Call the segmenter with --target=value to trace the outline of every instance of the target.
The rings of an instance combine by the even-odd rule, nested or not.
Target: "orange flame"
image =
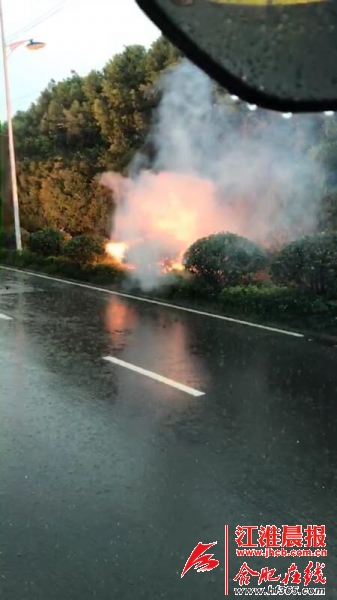
[[[101,183],[113,190],[116,203],[116,212],[114,216],[114,233],[115,239],[124,241],[112,241],[107,244],[107,253],[126,268],[138,271],[138,255],[140,259],[140,268],[144,269],[144,261],[149,260],[148,268],[163,274],[184,270],[182,262],[183,256],[188,247],[199,238],[224,230],[243,235],[249,234],[251,226],[250,202],[245,198],[237,198],[235,203],[223,204],[219,202],[219,191],[212,181],[192,173],[176,173],[165,171],[154,173],[145,170],[137,179],[125,178],[115,173],[105,173],[102,177]]]
[[[138,239],[135,243],[117,242],[108,242],[105,247],[106,254],[120,265],[130,270],[137,270],[135,265],[132,264],[127,261],[127,252],[130,247],[135,244],[143,243],[146,241]],[[182,259],[183,253],[181,253],[174,259],[165,258],[158,262],[157,266],[160,267],[160,273],[165,274],[175,271],[183,271],[184,267],[182,263]]]
[[[176,271],[183,271],[184,269],[184,267],[182,263],[180,262],[173,262],[171,266],[171,270]]]
[[[105,250],[107,255],[114,259],[119,263],[121,263],[124,261],[128,247],[127,243],[121,242],[108,242],[106,245]]]
[[[157,173],[143,172],[137,181],[114,173],[105,173],[102,177],[102,184],[113,190],[117,206],[114,218],[114,239],[107,246],[107,253],[127,267],[130,261],[137,266],[138,253],[143,266],[144,260],[153,256],[153,263],[148,265],[162,273],[168,273],[172,271],[183,271],[182,258],[188,247],[200,237],[216,232],[219,228],[219,221],[223,220],[227,222],[233,221],[233,215],[226,213],[226,219],[220,219],[218,205],[216,199],[216,187],[212,182],[192,174],[164,172]],[[233,229],[238,227],[235,222]],[[143,254],[142,246],[146,249]]]

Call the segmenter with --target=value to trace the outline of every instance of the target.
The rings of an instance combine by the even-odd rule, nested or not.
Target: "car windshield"
[[[184,57],[143,14],[133,0],[0,0],[3,43],[1,110],[0,392],[1,451],[0,456],[0,575],[2,597],[6,600],[198,599],[242,595],[324,595],[334,599],[337,586],[335,535],[336,464],[337,230],[337,118],[331,113],[292,115],[263,110],[228,93]]]

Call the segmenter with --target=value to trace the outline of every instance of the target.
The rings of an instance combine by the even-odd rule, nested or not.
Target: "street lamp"
[[[36,41],[32,39],[26,39],[24,40],[17,41],[6,45],[6,57],[8,58],[12,53],[15,49],[24,44],[26,44],[26,49],[31,50],[38,50],[44,48],[46,44],[45,43]],[[1,0],[0,0],[0,4],[1,4]]]
[[[16,244],[16,249],[21,252],[22,246],[20,223],[19,203],[18,198],[17,179],[15,153],[12,119],[12,110],[11,105],[9,81],[7,60],[10,55],[15,49],[24,44],[28,50],[37,50],[42,48],[46,45],[41,42],[37,42],[33,40],[23,40],[6,45],[5,38],[3,13],[2,4],[2,0],[0,0],[0,23],[2,43],[2,48],[4,75],[5,82],[6,104],[8,128],[10,166],[11,176],[14,217]]]

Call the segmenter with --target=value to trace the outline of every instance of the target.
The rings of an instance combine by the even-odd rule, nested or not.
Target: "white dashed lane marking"
[[[123,367],[133,371],[139,374],[146,376],[159,382],[170,386],[196,397],[204,396],[204,392],[199,391],[195,389],[180,383],[153,372],[119,359],[111,356],[107,356],[102,358],[112,363]]]
[[[5,314],[1,313],[0,314],[0,319],[9,321],[12,320],[12,317],[9,316]]]

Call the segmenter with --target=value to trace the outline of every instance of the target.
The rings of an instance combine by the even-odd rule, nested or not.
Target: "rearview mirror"
[[[249,103],[283,112],[312,112],[337,110],[337,2],[330,0],[136,0],[139,6],[169,39],[193,62],[229,91]]]

